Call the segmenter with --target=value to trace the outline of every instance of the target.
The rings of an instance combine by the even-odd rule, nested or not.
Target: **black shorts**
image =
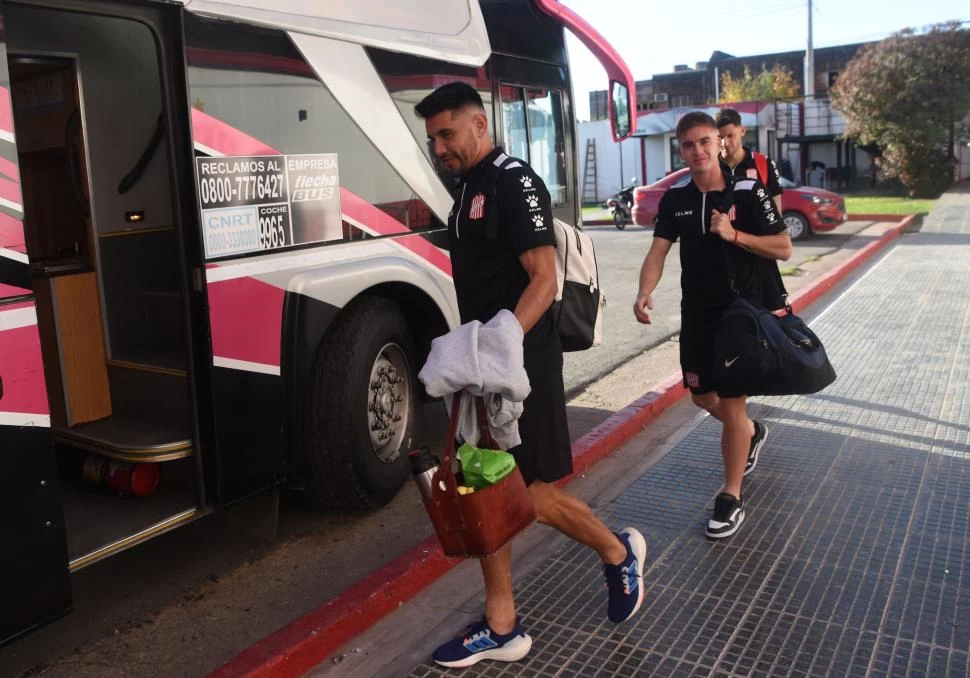
[[[694,394],[702,394],[714,391],[721,397],[728,398],[740,397],[746,394],[725,391],[718,388],[713,375],[715,348],[715,336],[719,321],[708,319],[683,322],[680,335],[680,359],[683,375],[683,383]]]
[[[566,405],[561,363],[557,369],[545,367],[533,375],[527,367],[531,390],[523,405],[523,411],[518,423],[522,443],[509,451],[515,458],[527,485],[536,480],[552,483],[572,473],[572,452],[566,413]]]

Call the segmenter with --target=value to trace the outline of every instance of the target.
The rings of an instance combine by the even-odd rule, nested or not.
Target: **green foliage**
[[[878,164],[885,176],[899,179],[913,197],[935,197],[952,184],[954,168],[951,143],[967,132],[961,122],[970,112],[970,31],[962,30],[957,22],[936,25],[928,32],[919,34],[907,29],[873,45],[862,48],[839,76],[832,91],[833,105],[844,114],[847,122],[845,135],[861,144],[877,146],[879,150]]]
[[[725,72],[721,78],[720,101],[724,103],[747,101],[767,101],[798,96],[799,92],[799,85],[791,72],[784,66],[777,64],[769,70],[763,63],[762,70],[758,75],[752,75],[750,68],[745,65],[743,78],[734,79],[730,72]]]

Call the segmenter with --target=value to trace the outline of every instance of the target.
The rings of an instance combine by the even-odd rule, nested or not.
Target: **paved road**
[[[18,676],[31,667],[47,676],[114,678],[157,675],[158,665],[169,666],[171,675],[202,675],[246,646],[353,584],[361,571],[368,571],[400,553],[431,532],[413,486],[410,482],[385,510],[365,513],[315,511],[290,498],[282,503],[278,536],[270,544],[252,536],[260,531],[257,507],[242,506],[163,536],[74,575],[76,613],[0,651],[0,676]],[[595,379],[675,333],[679,322],[679,266],[676,251],[669,256],[666,274],[656,298],[656,324],[648,327],[637,324],[631,315],[639,268],[652,232],[634,227],[620,233],[611,227],[589,227],[596,244],[602,280],[608,295],[606,323],[609,333],[604,348],[567,356],[566,383],[571,389]],[[849,234],[861,227],[853,224],[797,247],[796,262],[843,244]],[[444,436],[440,402],[427,406],[426,425],[432,429],[429,441]]]
[[[604,345],[589,351],[566,355],[564,377],[567,391],[573,393],[636,356],[664,341],[679,330],[680,314],[679,305],[680,297],[679,286],[680,270],[678,245],[675,245],[667,259],[663,278],[654,296],[653,325],[640,325],[633,316],[632,306],[637,294],[639,270],[652,238],[652,230],[630,225],[622,232],[611,226],[587,226],[586,230],[594,241],[602,286],[607,296],[604,320]],[[872,222],[847,222],[832,232],[821,234],[795,244],[794,257],[782,267],[796,266],[808,260],[837,250],[854,234],[869,226]],[[786,284],[792,292],[798,285],[798,281],[786,276]]]

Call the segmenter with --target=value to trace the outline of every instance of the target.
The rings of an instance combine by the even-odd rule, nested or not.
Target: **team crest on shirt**
[[[700,383],[699,374],[692,372],[684,372],[684,380],[687,386],[691,388],[700,388]]]
[[[746,174],[747,178],[752,179],[758,179],[758,173],[756,168],[750,168],[746,170]]]
[[[732,222],[736,221],[736,209],[735,205],[731,205],[731,206],[727,214],[728,218]]]
[[[474,220],[484,218],[485,198],[484,194],[480,193],[475,195],[472,199],[469,211],[469,219]]]

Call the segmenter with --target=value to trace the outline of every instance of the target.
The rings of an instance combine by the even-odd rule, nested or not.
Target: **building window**
[[[688,95],[679,95],[673,98],[673,107],[686,107],[691,105],[691,97]]]
[[[679,142],[676,136],[672,136],[670,139],[670,162],[671,172],[679,170],[687,166],[686,165],[679,151]]]

